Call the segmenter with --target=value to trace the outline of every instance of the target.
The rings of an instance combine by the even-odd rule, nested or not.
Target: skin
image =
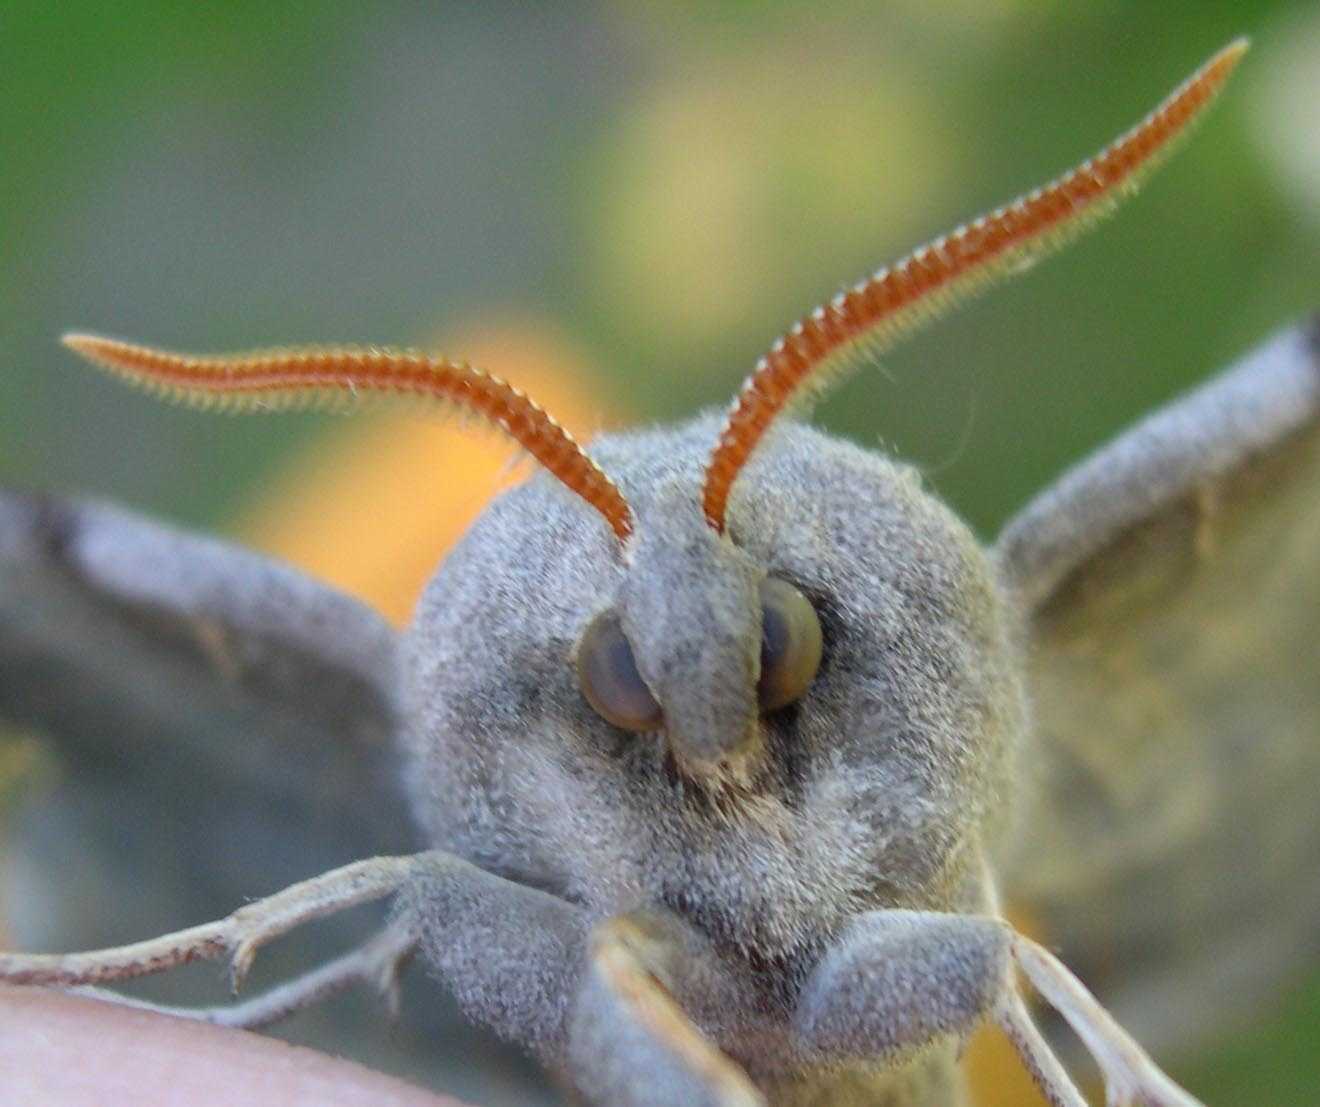
[[[193,1107],[239,1103],[254,1107],[462,1107],[459,1100],[438,1096],[346,1061],[251,1033],[210,1026],[41,989],[0,987],[0,1101],[46,1104],[50,1107],[84,1107],[113,1102],[130,1102],[146,1107],[185,1103]]]

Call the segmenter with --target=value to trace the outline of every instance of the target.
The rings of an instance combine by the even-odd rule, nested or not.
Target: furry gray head
[[[606,914],[661,901],[741,946],[777,956],[825,936],[845,915],[883,903],[946,907],[969,850],[1001,796],[1024,720],[1009,616],[984,553],[962,523],[922,489],[916,472],[799,424],[785,423],[749,465],[732,502],[726,534],[716,534],[699,512],[698,492],[716,419],[708,415],[683,427],[602,438],[593,454],[618,482],[635,513],[638,529],[625,559],[577,501],[543,476],[505,495],[464,538],[428,587],[409,635],[414,800],[432,840],[509,876],[554,873],[554,890]],[[809,597],[823,625],[824,651],[819,670],[799,700],[764,715],[756,709],[761,639],[760,582],[768,576],[789,582]],[[593,618],[618,609],[641,672],[664,710],[656,733],[628,733],[604,721],[583,698],[570,658]],[[702,755],[740,756],[736,772]]]

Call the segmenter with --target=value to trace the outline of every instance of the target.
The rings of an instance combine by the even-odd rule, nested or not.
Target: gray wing
[[[1024,838],[1011,866],[1010,893],[1036,915],[1048,938],[1141,1041],[1159,1050],[1191,1044],[1252,1014],[1320,940],[1320,665],[1320,326],[1282,333],[1217,379],[1152,416],[1070,472],[1013,518],[996,545],[1002,572],[1027,611],[1030,671],[1038,735],[1036,804],[1024,817]]]
[[[397,634],[368,608],[280,564],[219,541],[180,532],[113,507],[0,491],[0,756],[19,733],[48,750],[43,771],[30,772],[0,811],[0,900],[6,943],[33,950],[80,950],[133,941],[227,914],[247,900],[359,857],[418,849],[395,765]],[[406,1024],[390,1030],[375,996],[352,995],[301,1016],[283,1030],[288,1036],[480,1101],[496,1089],[521,1102],[544,1102],[529,1064],[460,1021],[451,1001],[414,978]],[[368,917],[328,920],[307,938],[280,944],[259,959],[250,989],[259,990],[348,948],[376,923]],[[218,970],[145,981],[137,990],[168,1003],[224,1002]]]
[[[370,610],[282,565],[210,538],[183,533],[108,506],[0,491],[0,720],[52,740],[60,767],[57,786],[92,795],[110,796],[108,835],[128,839],[126,824],[153,808],[141,848],[161,851],[157,871],[169,872],[169,862],[209,902],[228,897],[227,911],[244,897],[273,891],[272,883],[309,875],[304,866],[410,847],[412,840],[394,771],[396,634]]]

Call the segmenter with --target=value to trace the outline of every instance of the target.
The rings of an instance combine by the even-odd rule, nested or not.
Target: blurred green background
[[[492,318],[529,319],[579,352],[584,383],[604,411],[664,421],[725,400],[777,332],[834,291],[919,242],[1054,175],[1120,133],[1220,44],[1247,32],[1255,47],[1209,123],[1120,215],[1072,250],[940,324],[850,383],[818,416],[830,428],[912,459],[984,535],[1066,463],[1282,325],[1320,305],[1320,5],[1310,2],[1063,3],[1029,0],[773,3],[191,4],[9,1],[0,8],[0,481],[108,496],[193,524],[222,525],[255,499],[284,456],[326,432],[317,418],[223,420],[158,407],[84,370],[54,340],[73,326],[194,350],[319,341],[430,344]],[[1181,1071],[1214,1104],[1320,1102],[1320,985],[1313,980],[1249,1036]]]

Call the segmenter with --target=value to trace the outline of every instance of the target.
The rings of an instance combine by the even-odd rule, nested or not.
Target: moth
[[[315,348],[200,358],[78,333],[66,345],[130,382],[182,403],[238,411],[356,407],[374,399],[424,402],[482,418],[519,443],[542,471],[493,503],[437,571],[401,637],[359,604],[261,556],[101,505],[0,493],[0,711],[114,771],[121,758],[190,805],[226,772],[262,814],[188,841],[199,870],[279,813],[283,832],[354,860],[247,903],[219,921],[96,953],[0,953],[0,981],[84,989],[206,958],[227,958],[237,987],[262,946],[306,923],[373,900],[392,904],[382,928],[354,949],[251,999],[175,1013],[240,1026],[264,1025],[360,982],[393,988],[400,966],[415,954],[475,1021],[529,1051],[591,1103],[642,1104],[966,1103],[959,1050],[978,1025],[998,1023],[1051,1103],[1079,1107],[1086,1101],[1024,1001],[1030,985],[1098,1062],[1111,1104],[1193,1105],[1122,1026],[1158,1049],[1260,999],[1313,941],[1320,889],[1311,860],[1318,826],[1310,819],[1320,693],[1311,658],[1320,593],[1320,329],[1295,328],[1137,426],[1042,492],[986,547],[899,462],[813,430],[803,415],[821,393],[951,304],[1053,251],[1130,191],[1215,97],[1247,47],[1238,40],[1212,57],[1139,124],[1077,169],[884,268],[802,319],[759,363],[726,414],[600,438],[586,451],[518,389],[463,363],[411,351]],[[1069,963],[1005,921],[1004,894],[1025,905]],[[239,767],[221,769],[213,750],[239,744]]]

